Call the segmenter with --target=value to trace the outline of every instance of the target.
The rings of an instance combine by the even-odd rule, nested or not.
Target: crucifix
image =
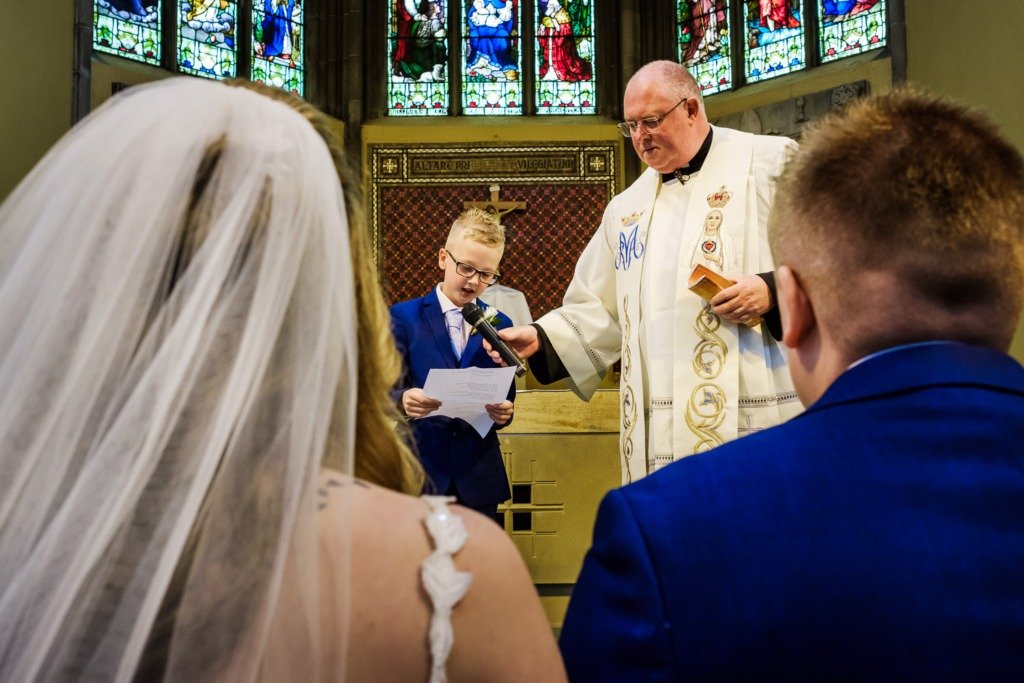
[[[489,201],[463,201],[464,208],[478,208],[495,214],[499,219],[508,213],[517,210],[525,210],[526,206],[526,201],[503,201],[499,199],[500,187],[497,183],[489,185],[490,195]]]

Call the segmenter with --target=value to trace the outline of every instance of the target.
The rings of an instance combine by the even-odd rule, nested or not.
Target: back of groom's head
[[[770,222],[770,242],[777,267],[786,345],[803,356],[803,367],[793,368],[794,377],[831,360],[836,370],[872,352],[900,344],[943,339],[1007,349],[1021,311],[1024,294],[1024,165],[1020,154],[985,117],[954,103],[902,89],[855,103],[819,121],[803,138],[801,148],[780,176]]]

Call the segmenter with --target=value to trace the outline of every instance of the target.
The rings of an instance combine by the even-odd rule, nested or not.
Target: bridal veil
[[[351,474],[357,370],[356,319],[345,204],[335,167],[322,137],[291,107],[242,88],[184,77],[132,88],[110,100],[60,141],[0,207],[0,680],[130,680],[154,674],[169,680],[250,680],[288,665],[270,660],[277,651],[299,652],[310,668],[302,678],[341,677],[345,648],[321,643],[320,622],[344,623],[340,600],[321,601],[316,523],[318,472],[329,440],[335,467]],[[280,648],[270,634],[283,609],[298,648]],[[323,649],[338,653],[332,671],[316,671]]]

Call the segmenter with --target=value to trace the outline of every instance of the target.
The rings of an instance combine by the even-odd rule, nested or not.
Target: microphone
[[[507,365],[515,368],[515,375],[521,377],[527,373],[527,366],[524,360],[517,355],[499,336],[497,330],[486,320],[480,307],[474,303],[468,303],[462,309],[462,314],[465,320],[484,337]]]

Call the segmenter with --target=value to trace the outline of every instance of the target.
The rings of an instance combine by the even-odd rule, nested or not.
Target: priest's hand
[[[429,397],[419,388],[412,388],[402,393],[402,408],[405,415],[411,418],[417,418],[424,417],[436,410],[442,405],[440,401]]]
[[[508,399],[499,403],[493,404],[486,404],[485,408],[489,416],[496,425],[500,426],[504,426],[512,419],[514,411],[514,403]]]
[[[524,360],[538,352],[541,346],[538,332],[532,325],[508,327],[497,331],[499,337]],[[501,366],[507,365],[486,339],[483,339],[483,346],[495,363]]]
[[[711,299],[712,310],[723,319],[742,324],[769,311],[772,305],[771,296],[767,285],[761,277],[755,274],[730,278],[736,284],[722,290]]]

